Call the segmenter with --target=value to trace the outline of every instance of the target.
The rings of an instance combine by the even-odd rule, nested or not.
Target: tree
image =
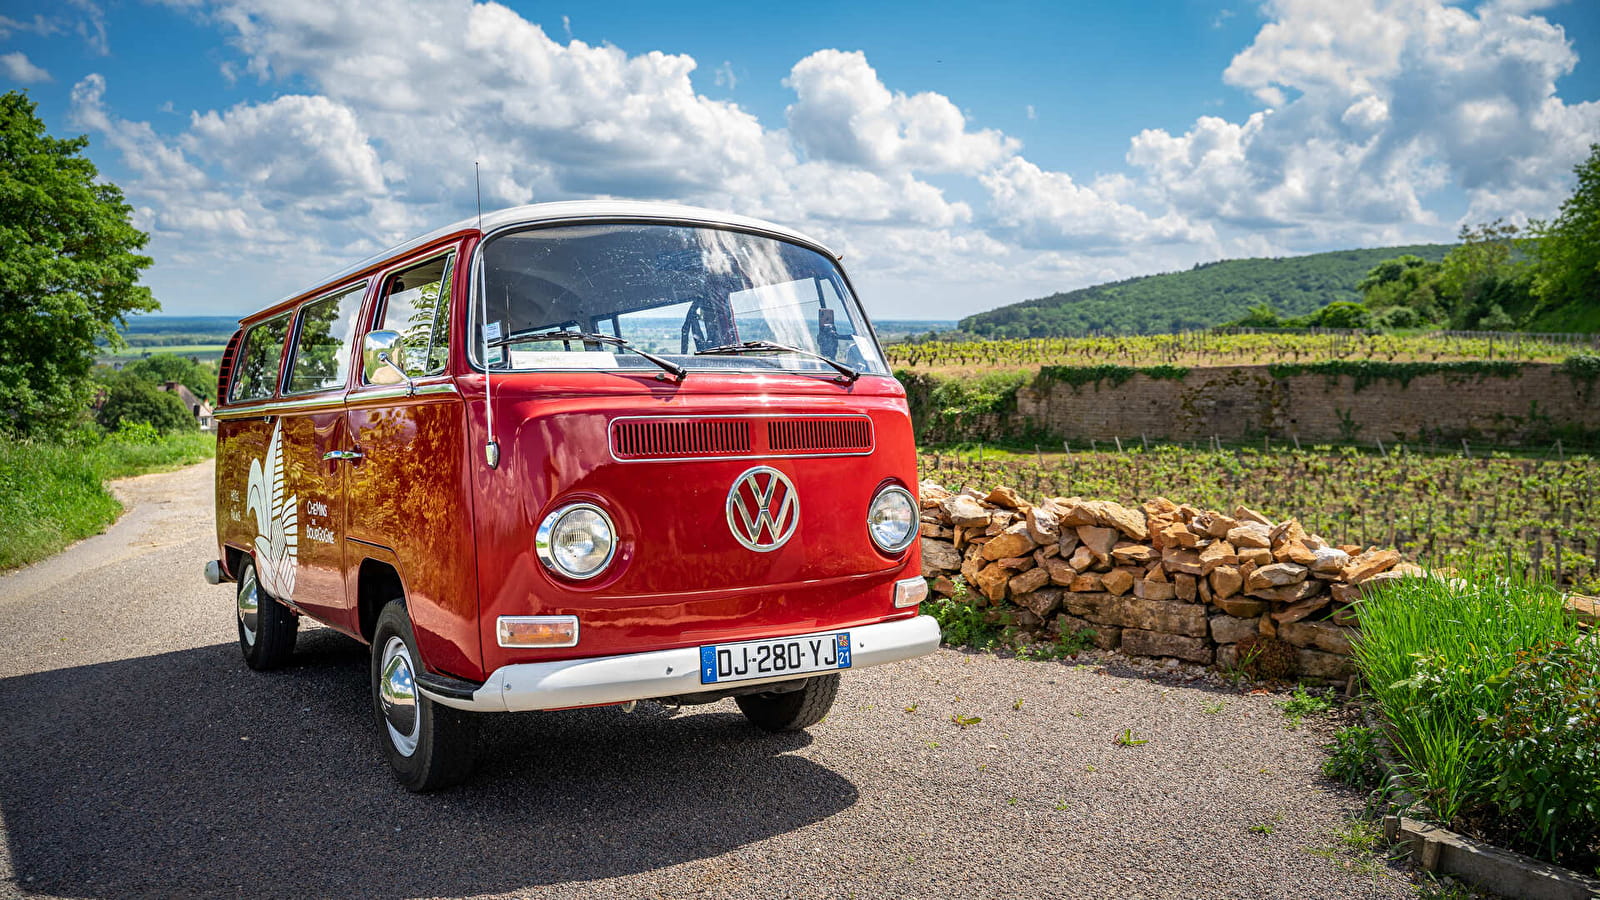
[[[169,353],[160,353],[128,363],[121,369],[122,373],[139,377],[157,386],[172,381],[185,385],[197,396],[210,402],[214,400],[217,374],[214,368],[193,359]]]
[[[98,423],[108,430],[115,430],[124,423],[146,423],[163,432],[195,429],[197,425],[195,417],[176,394],[162,390],[138,376],[121,375],[112,382],[97,417]]]
[[[117,186],[99,181],[96,167],[81,155],[88,138],[57,139],[49,136],[35,113],[36,105],[22,92],[12,91],[0,96],[0,431],[21,435],[50,433],[74,422],[86,409],[96,340],[102,338],[119,347],[118,327],[128,314],[159,309],[149,290],[136,282],[153,260],[138,253],[149,237],[129,224],[130,209]]]
[[[1567,307],[1584,312],[1592,319],[1596,308],[1600,308],[1600,144],[1592,144],[1588,158],[1575,167],[1577,183],[1571,196],[1562,205],[1554,221],[1530,223],[1529,230],[1536,239],[1526,244],[1533,261],[1533,291],[1539,302],[1535,314]]]

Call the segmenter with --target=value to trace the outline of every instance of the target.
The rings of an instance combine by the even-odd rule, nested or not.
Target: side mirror
[[[409,396],[415,394],[415,383],[394,360],[402,347],[402,338],[398,332],[382,330],[368,333],[365,337],[363,348],[363,369],[365,381],[375,384],[407,384]]]

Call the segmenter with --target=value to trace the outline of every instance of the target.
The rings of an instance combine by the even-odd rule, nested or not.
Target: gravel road
[[[747,725],[730,702],[672,712],[650,703],[627,715],[616,708],[494,717],[476,779],[449,794],[415,797],[393,784],[368,721],[365,649],[327,629],[305,627],[293,666],[275,674],[249,672],[234,645],[230,587],[205,585],[200,567],[211,552],[210,464],[118,483],[130,511],[109,531],[38,565],[0,578],[0,896],[202,896],[877,897],[1354,898],[1415,896],[1411,883],[1390,869],[1364,873],[1307,851],[1335,844],[1329,832],[1360,810],[1362,799],[1319,778],[1323,729],[1288,730],[1273,697],[1156,681],[1117,667],[1028,662],[945,650],[930,658],[848,674],[833,714],[808,734],[771,737]],[[1120,747],[1114,739],[1126,729],[1146,744]],[[983,719],[963,729],[950,721],[953,713]]]

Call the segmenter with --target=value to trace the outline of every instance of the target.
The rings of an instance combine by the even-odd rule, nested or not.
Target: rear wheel
[[[391,601],[379,615],[372,642],[371,675],[373,703],[379,737],[397,780],[410,791],[425,792],[450,787],[463,781],[471,772],[476,752],[478,720],[474,714],[435,703],[416,689],[415,677],[421,670],[409,614],[402,600]]]
[[[240,648],[248,667],[257,670],[269,670],[281,667],[291,656],[297,636],[298,618],[292,611],[262,590],[257,579],[254,563],[248,559],[242,564],[236,597],[236,615]]]
[[[820,722],[831,709],[839,687],[840,675],[835,673],[806,679],[803,688],[785,693],[762,693],[739,696],[735,698],[741,711],[752,723],[769,732],[778,732],[802,730]]]

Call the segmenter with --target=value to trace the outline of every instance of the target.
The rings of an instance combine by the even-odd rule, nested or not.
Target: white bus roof
[[[728,227],[765,233],[819,248],[836,259],[841,257],[819,241],[796,230],[760,219],[707,209],[666,203],[613,200],[594,200],[539,203],[485,212],[481,221],[482,232],[486,234],[507,226],[550,223],[568,220],[623,219],[649,220]],[[244,317],[241,321],[263,315],[324,286],[334,284],[351,276],[452,234],[479,229],[479,217],[473,216],[399,244],[317,281],[315,289],[295,293]]]

